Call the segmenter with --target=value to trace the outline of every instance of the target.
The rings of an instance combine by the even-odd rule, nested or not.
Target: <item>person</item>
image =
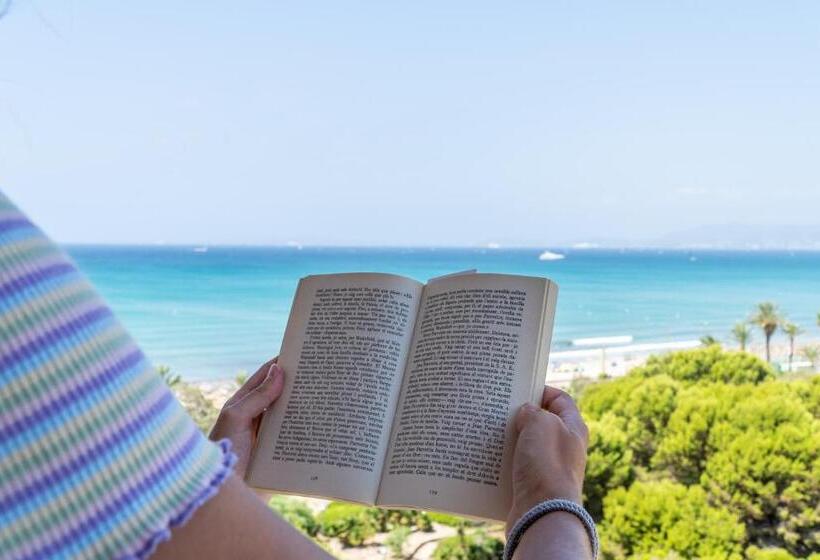
[[[225,404],[208,440],[201,434],[108,307],[67,256],[0,192],[0,558],[270,558],[327,559],[328,554],[278,516],[243,481],[262,412],[280,397],[286,374],[274,359],[262,365]],[[588,528],[577,513],[561,510],[532,517],[540,504],[558,499],[581,506],[588,433],[574,401],[562,390],[546,387],[540,407],[525,405],[514,416],[513,502],[507,526],[516,536],[515,558],[592,558],[594,551]],[[519,519],[533,517],[522,532]]]

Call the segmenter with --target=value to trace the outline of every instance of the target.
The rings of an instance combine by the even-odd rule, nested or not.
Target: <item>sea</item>
[[[806,330],[806,336],[820,338],[816,320],[820,307],[820,252],[798,251],[637,250],[555,249],[546,253],[537,249],[261,247],[68,246],[69,253],[97,287],[155,365],[166,365],[187,380],[232,379],[237,373],[254,371],[258,365],[278,353],[298,279],[306,275],[358,271],[395,273],[421,280],[465,270],[549,277],[560,285],[552,349],[556,355],[576,347],[579,339],[594,337],[628,337],[634,344],[687,342],[708,334],[728,342],[731,326],[748,318],[757,302],[774,301],[783,313]]]

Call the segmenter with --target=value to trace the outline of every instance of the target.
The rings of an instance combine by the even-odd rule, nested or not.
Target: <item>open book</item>
[[[355,273],[305,277],[299,282],[278,361],[287,374],[283,395],[265,414],[245,481],[254,488],[339,499],[373,505],[437,510],[486,519],[505,520],[511,504],[512,416],[523,402],[539,403],[545,380],[558,285],[544,278],[508,275],[467,273],[442,277],[423,284],[408,278],[387,274]]]

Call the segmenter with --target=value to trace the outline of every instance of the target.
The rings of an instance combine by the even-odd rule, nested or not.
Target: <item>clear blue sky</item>
[[[0,23],[0,186],[63,242],[271,243],[415,245],[478,245],[490,242],[549,247],[585,241],[640,242],[675,239],[675,232],[729,224],[759,228],[817,224],[820,206],[820,3],[816,2],[361,2],[181,2],[172,0],[128,2],[16,0]]]

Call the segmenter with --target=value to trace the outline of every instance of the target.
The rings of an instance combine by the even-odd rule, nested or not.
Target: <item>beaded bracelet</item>
[[[592,549],[593,559],[597,559],[599,548],[599,542],[594,521],[585,509],[576,503],[565,499],[551,499],[540,503],[525,513],[515,524],[509,534],[503,556],[504,560],[512,560],[513,555],[525,531],[543,516],[551,512],[562,511],[574,514],[583,524],[589,537]]]

